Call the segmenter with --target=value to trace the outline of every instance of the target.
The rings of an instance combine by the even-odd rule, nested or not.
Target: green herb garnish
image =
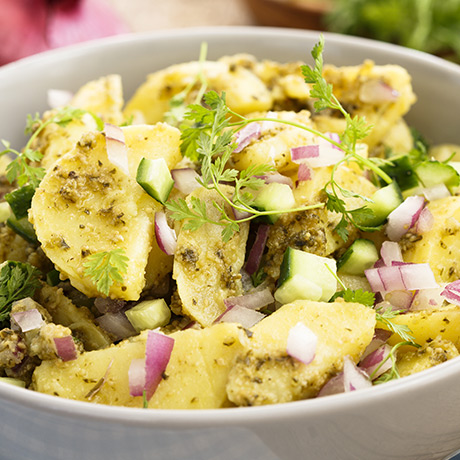
[[[6,261],[1,265],[0,274],[0,325],[7,328],[7,322],[13,302],[24,298],[33,296],[36,290],[40,285],[41,272],[35,267],[27,263],[12,261]]]
[[[356,161],[363,169],[367,168],[390,184],[392,180],[378,165],[384,160],[373,158],[364,158],[355,151],[357,142],[367,136],[371,127],[367,126],[364,119],[350,116],[332,93],[332,86],[322,77],[324,39],[321,35],[319,43],[315,45],[312,55],[315,60],[315,67],[301,66],[306,82],[312,84],[311,96],[317,99],[315,103],[316,111],[327,108],[338,110],[346,118],[346,128],[341,137],[341,143],[336,142],[315,129],[300,123],[266,117],[247,118],[231,110],[226,103],[225,94],[219,95],[213,90],[203,96],[204,104],[192,104],[187,107],[182,126],[181,149],[184,156],[201,163],[202,179],[200,183],[204,188],[216,190],[226,203],[238,211],[251,213],[250,217],[238,220],[228,215],[224,208],[214,203],[221,213],[221,219],[213,222],[206,213],[206,206],[198,199],[193,199],[189,205],[185,200],[170,201],[166,205],[175,220],[187,220],[186,229],[195,230],[205,223],[212,222],[223,227],[222,236],[226,242],[238,230],[240,223],[265,215],[302,211],[322,207],[323,203],[282,211],[260,211],[253,206],[254,200],[253,191],[258,190],[265,182],[259,177],[276,170],[273,166],[266,164],[252,166],[242,171],[228,168],[228,163],[236,146],[234,139],[237,132],[249,124],[255,122],[269,121],[290,125],[314,134],[341,148],[345,153],[344,159],[334,166],[330,179],[324,188],[327,198],[326,209],[342,214],[342,218],[335,230],[346,241],[348,237],[347,225],[351,224],[364,231],[374,231],[380,227],[366,227],[359,224],[359,220],[374,213],[365,206],[350,210],[346,208],[344,197],[357,197],[368,203],[369,198],[345,189],[335,181],[334,176],[338,166],[349,161]],[[233,183],[235,188],[234,195],[231,199],[219,187],[222,182]]]
[[[239,228],[240,224],[261,216],[300,211],[318,208],[324,206],[322,203],[287,210],[261,211],[254,207],[254,198],[252,191],[257,190],[264,185],[263,179],[259,177],[274,171],[274,167],[266,164],[258,165],[253,165],[242,171],[227,167],[231,156],[237,145],[234,141],[235,134],[246,125],[254,121],[271,120],[267,118],[247,119],[234,112],[226,105],[225,94],[220,95],[214,91],[210,91],[203,96],[205,106],[195,104],[189,105],[184,119],[191,121],[194,125],[185,128],[182,133],[182,141],[181,148],[184,155],[201,162],[201,169],[202,177],[199,181],[200,185],[209,190],[215,190],[223,199],[226,204],[235,209],[242,212],[249,212],[250,216],[246,218],[236,219],[226,211],[224,207],[215,202],[213,204],[220,212],[220,220],[213,220],[208,216],[205,203],[196,197],[191,197],[190,205],[183,199],[174,200],[166,203],[166,207],[172,212],[171,217],[177,220],[185,220],[184,229],[196,230],[206,223],[212,223],[223,227],[222,234],[223,241],[228,241]],[[234,187],[233,197],[229,198],[222,188],[221,183],[232,183]],[[229,119],[231,115],[239,117],[241,121],[233,122]]]
[[[126,273],[128,259],[123,249],[119,248],[108,252],[100,252],[89,255],[83,265],[85,268],[84,274],[89,277],[96,285],[97,290],[103,294],[108,295],[114,282],[123,283],[123,279],[122,275]]]
[[[346,121],[346,128],[340,137],[341,143],[337,143],[328,138],[323,134],[316,132],[317,134],[343,150],[345,154],[343,159],[334,165],[330,180],[326,183],[324,190],[327,196],[327,209],[343,215],[335,230],[343,240],[347,241],[349,233],[347,227],[349,223],[363,231],[375,231],[380,227],[369,227],[360,225],[360,220],[366,220],[373,215],[373,211],[365,206],[350,210],[346,208],[345,197],[358,197],[364,202],[371,202],[369,198],[341,187],[336,181],[334,177],[338,167],[343,164],[352,161],[356,162],[361,168],[370,170],[389,184],[393,181],[378,165],[382,163],[382,159],[374,158],[365,158],[359,155],[356,151],[357,142],[365,138],[372,128],[362,117],[352,117],[343,107],[339,101],[334,95],[332,85],[327,83],[323,75],[323,61],[324,39],[322,35],[319,42],[314,47],[311,54],[315,62],[314,68],[304,64],[301,68],[306,82],[313,85],[309,95],[315,99],[314,108],[318,111],[330,109],[340,112]]]
[[[171,98],[169,102],[170,108],[168,112],[164,115],[165,122],[173,126],[179,126],[183,123],[187,109],[187,105],[185,102],[186,98],[198,82],[201,85],[196,95],[194,103],[199,104],[200,103],[208,85],[206,78],[203,71],[203,65],[206,60],[207,52],[207,43],[203,42],[200,49],[199,64],[199,71],[192,81],[181,91]]]
[[[17,182],[20,187],[28,183],[37,188],[45,173],[44,168],[40,167],[31,166],[29,162],[38,162],[43,158],[43,154],[37,150],[32,149],[32,145],[34,141],[43,130],[49,125],[54,123],[64,127],[74,119],[81,118],[87,111],[70,107],[65,107],[57,112],[47,120],[43,121],[37,112],[33,118],[29,113],[27,120],[25,133],[31,135],[25,147],[21,152],[11,147],[11,144],[5,140],[0,140],[5,149],[0,152],[0,156],[11,154],[17,156],[12,162],[8,164],[6,171],[6,177],[10,183]],[[93,116],[96,120],[99,117]]]
[[[391,380],[398,379],[401,377],[397,369],[396,358],[397,360],[396,353],[399,348],[404,345],[409,345],[418,348],[421,346],[410,341],[403,341],[405,342],[400,342],[393,346],[389,354],[379,365],[373,372],[370,376],[370,378],[373,382],[374,385],[385,383]],[[382,366],[390,358],[392,362],[392,367],[378,378],[373,380],[373,377]]]

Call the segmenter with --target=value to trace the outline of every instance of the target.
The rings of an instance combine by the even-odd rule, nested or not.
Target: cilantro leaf
[[[122,275],[127,272],[129,258],[125,255],[125,251],[120,248],[107,252],[100,252],[89,255],[83,265],[85,268],[84,274],[89,277],[96,285],[98,291],[107,296],[114,282],[123,283],[123,279]]]
[[[7,327],[8,319],[13,302],[24,298],[33,296],[36,290],[40,285],[41,272],[35,267],[27,263],[12,261],[6,261],[1,265],[0,274],[0,323],[1,327]]]

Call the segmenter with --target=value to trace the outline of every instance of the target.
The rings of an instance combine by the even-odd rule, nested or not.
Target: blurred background
[[[4,64],[41,51],[83,41],[117,34],[198,26],[241,25],[280,26],[330,31],[378,39],[425,51],[456,62],[460,62],[460,0],[0,0],[0,65]]]

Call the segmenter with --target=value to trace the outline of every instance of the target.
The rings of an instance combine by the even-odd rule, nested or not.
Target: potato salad
[[[375,65],[371,60],[345,68],[322,63],[324,42],[321,37],[306,62],[279,63],[240,53],[209,62],[204,43],[198,61],[177,64],[151,74],[126,103],[120,75],[105,75],[72,93],[58,88],[49,90],[50,111],[27,118],[28,143],[19,151],[3,139],[0,160],[0,381],[43,393],[91,403],[158,409],[207,409],[274,404],[361,390],[422,371],[458,356],[460,348],[460,175],[460,146],[432,145],[403,119],[416,101],[408,72],[398,65]]]

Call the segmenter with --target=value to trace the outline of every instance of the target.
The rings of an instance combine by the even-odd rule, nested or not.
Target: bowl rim
[[[139,426],[183,427],[187,428],[258,423],[265,418],[284,420],[307,414],[314,416],[338,410],[349,410],[358,404],[363,404],[382,401],[393,393],[402,394],[427,385],[433,385],[443,379],[459,374],[460,356],[434,367],[396,381],[354,392],[267,406],[188,410],[182,409],[145,409],[105,405],[67,399],[20,388],[0,381],[0,399],[30,408],[40,409],[62,415],[68,415],[83,419],[92,419],[112,423],[123,421]],[[29,67],[39,66],[73,54],[75,60],[87,53],[98,52],[102,49],[112,49],[124,45],[132,46],[137,43],[168,39],[193,38],[208,36],[224,38],[238,34],[251,38],[274,37],[300,39],[317,41],[320,33],[324,35],[327,43],[339,43],[371,51],[376,48],[408,60],[443,68],[460,76],[460,66],[424,52],[370,39],[325,32],[272,27],[250,26],[217,26],[213,27],[199,27],[124,34],[82,43],[37,54],[6,65],[0,68],[0,79],[9,78],[10,74],[27,71]]]

